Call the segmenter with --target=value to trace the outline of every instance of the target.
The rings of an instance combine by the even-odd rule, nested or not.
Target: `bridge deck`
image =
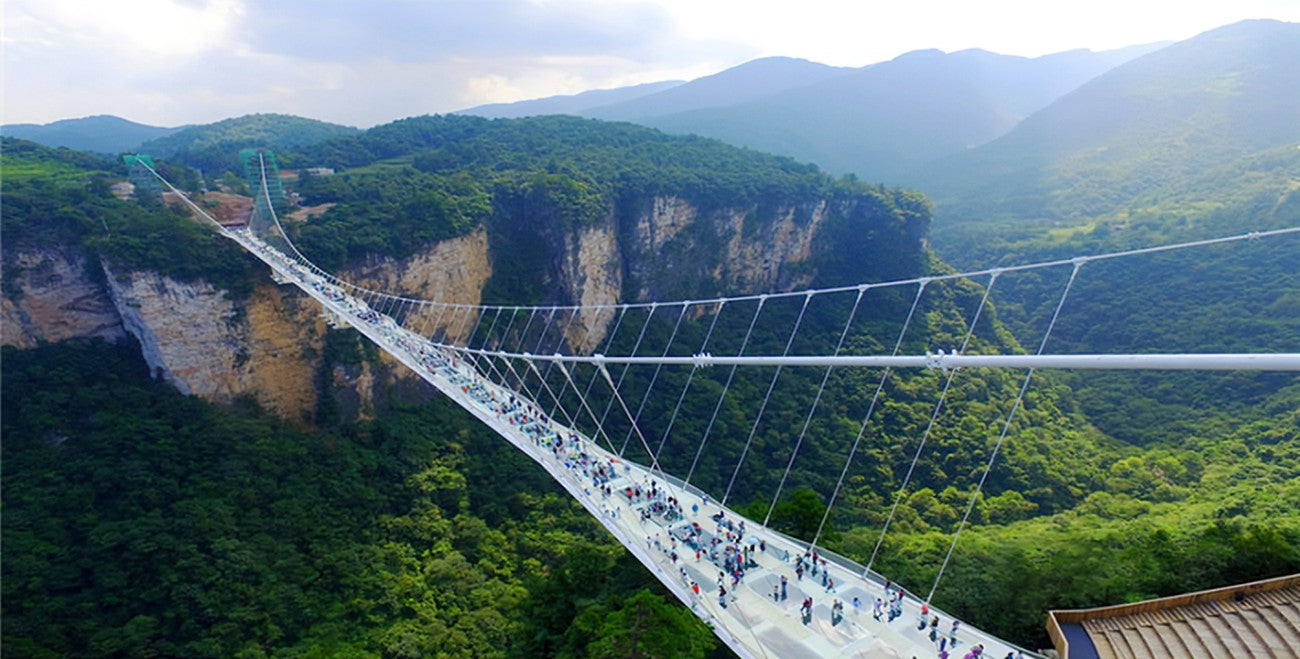
[[[876,597],[886,597],[883,579],[846,560],[835,556],[826,569],[836,586],[832,592],[822,586],[821,574],[796,577],[795,563],[808,547],[727,510],[693,489],[688,493],[643,466],[622,460],[576,433],[552,421],[523,420],[529,401],[484,377],[466,363],[432,346],[426,339],[403,328],[249,234],[240,230],[227,234],[274,269],[281,278],[298,286],[535,460],[614,535],[643,564],[741,657],[939,657],[939,644],[929,640],[929,629],[917,630],[921,603],[909,594],[903,601],[903,614],[891,622],[873,619],[872,610]],[[753,563],[737,588],[702,551],[699,559],[685,543],[684,526],[698,523],[705,542],[724,532],[713,518],[720,514],[735,525],[746,524],[742,544],[767,547],[752,554]],[[963,624],[948,651],[957,658],[982,645],[982,656],[1000,658],[1021,649]],[[659,503],[670,495],[679,501],[685,517],[669,521],[656,514],[644,519],[647,497],[628,497],[623,493],[628,486],[649,489],[660,492]],[[930,615],[939,615],[941,637],[948,638],[953,618],[933,608]],[[773,599],[773,589],[784,575],[788,581],[786,599]],[[594,470],[601,466],[615,469],[607,482],[598,478]],[[813,601],[811,616],[801,616],[801,603],[809,596]],[[832,620],[832,603],[843,602],[843,618]],[[718,596],[720,579],[728,592],[723,603]],[[512,395],[520,402],[520,409],[509,410]],[[862,601],[858,611],[850,604],[856,596]],[[674,532],[678,557],[672,557]],[[609,485],[610,495],[597,485]]]

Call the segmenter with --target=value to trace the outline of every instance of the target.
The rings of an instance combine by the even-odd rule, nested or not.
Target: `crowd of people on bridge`
[[[641,522],[647,522],[657,518],[662,519],[665,525],[669,525],[683,518],[683,513],[681,505],[677,498],[671,495],[654,480],[647,477],[644,487],[640,484],[633,483],[625,486],[623,490],[623,494],[628,503],[634,507],[640,506]]]
[[[310,285],[315,289],[319,291],[329,299],[336,302],[343,302],[345,299],[345,295],[335,287],[319,280],[313,280]]]

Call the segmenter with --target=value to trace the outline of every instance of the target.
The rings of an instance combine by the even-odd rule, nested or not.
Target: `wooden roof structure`
[[[1047,628],[1061,659],[1095,659],[1191,657],[1300,657],[1300,574],[1239,585],[1115,606],[1049,612]]]

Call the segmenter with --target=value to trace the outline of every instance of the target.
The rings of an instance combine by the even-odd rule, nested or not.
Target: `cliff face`
[[[320,307],[292,286],[260,285],[240,300],[204,281],[182,282],[149,271],[124,271],[96,262],[76,248],[5,251],[4,343],[22,347],[74,337],[136,338],[151,369],[182,391],[223,403],[248,395],[289,419],[311,421],[325,404],[344,418],[366,417],[394,395],[430,395],[411,373],[385,357],[349,361],[332,359]],[[613,211],[602,221],[569,230],[517,217],[526,238],[504,243],[489,241],[490,227],[432,245],[403,261],[378,256],[340,274],[361,285],[420,299],[478,305],[499,270],[543,282],[552,301],[591,307],[568,323],[567,337],[574,350],[596,350],[605,339],[616,312],[598,305],[802,287],[814,281],[814,238],[834,207],[823,200],[758,207],[703,210],[678,197],[659,196]],[[478,320],[466,314],[408,306],[401,308],[409,327],[425,333],[461,338]]]
[[[239,396],[252,395],[263,405],[290,419],[310,420],[317,401],[315,381],[323,328],[316,303],[303,295],[268,284],[258,286],[248,298],[235,301],[207,282],[180,282],[153,272],[117,272],[76,247],[5,250],[5,294],[3,298],[3,344],[22,347],[74,338],[102,337],[112,341],[134,336],[150,369],[181,391],[219,402],[229,402]]]
[[[127,330],[139,341],[143,355],[154,372],[181,391],[219,402],[229,402],[242,395],[255,395],[262,404],[290,418],[308,418],[316,402],[312,353],[319,351],[323,329],[315,303],[304,296],[269,284],[258,286],[246,300],[234,301],[207,282],[184,283],[150,272],[114,273],[106,264],[107,290]]]
[[[582,229],[576,236],[569,236],[564,249],[567,258],[562,260],[564,271],[561,280],[569,282],[570,293],[577,304],[586,307],[573,320],[566,335],[566,341],[578,351],[595,351],[605,338],[610,324],[616,312],[611,308],[596,308],[605,305],[613,305],[620,302],[623,279],[623,261],[616,235],[610,225]]]
[[[677,197],[654,197],[635,213],[628,224],[630,232],[629,278],[635,285],[630,294],[638,300],[671,299],[701,282],[709,282],[718,290],[733,293],[766,291],[806,287],[812,280],[812,269],[797,267],[811,258],[812,240],[826,214],[827,204],[824,200],[801,204],[789,203],[768,207],[729,208],[704,211]]]
[[[206,281],[184,282],[149,271],[120,271],[73,246],[9,249],[4,252],[5,294],[0,300],[4,344],[23,348],[73,338],[101,337],[114,341],[134,336],[150,369],[181,391],[225,404],[246,395],[287,418],[309,422],[326,395],[344,418],[366,417],[385,404],[396,388],[412,396],[414,375],[391,360],[341,364],[324,358],[326,325],[319,304],[293,287],[273,285],[269,277],[245,298],[235,299]],[[348,273],[349,278],[370,287],[404,291],[413,296],[475,304],[490,273],[484,230],[435,245],[400,263],[386,258]],[[428,313],[428,329],[451,325],[455,320]]]
[[[624,205],[603,222],[568,235],[543,237],[555,254],[550,260],[558,264],[552,301],[561,304],[697,299],[880,280],[914,274],[924,262],[924,240],[929,215],[898,208],[882,195],[849,195],[832,198],[789,199],[738,207],[702,208],[676,196],[655,196]]]
[[[888,279],[913,274],[921,267],[928,214],[898,207],[884,192],[772,200],[738,206],[702,207],[678,196],[662,195],[622,199],[601,219],[575,225],[533,196],[517,202],[503,215],[492,218],[489,254],[497,271],[509,271],[520,263],[528,263],[527,277],[541,284],[529,287],[516,270],[495,293],[499,298],[502,289],[535,294],[532,302],[564,306],[578,304],[587,308],[571,319],[561,317],[568,345],[576,351],[599,351],[617,315],[614,309],[593,307],[620,303],[700,299]]]
[[[408,259],[400,261],[384,257],[378,257],[344,274],[348,280],[370,289],[394,292],[417,300],[433,300],[457,304],[475,305],[481,302],[483,289],[492,272],[488,254],[487,230],[481,228],[469,234],[441,242],[428,247]],[[437,333],[458,337],[468,329],[464,316],[439,312],[435,309],[407,307],[403,312],[412,314],[406,326],[417,328],[426,335]]]
[[[4,252],[4,294],[0,301],[0,343],[28,349],[42,342],[50,343],[77,337],[100,337],[112,340],[124,339],[126,332],[118,313],[102,284],[89,274],[98,264],[89,261],[86,254],[78,248],[51,247]]]

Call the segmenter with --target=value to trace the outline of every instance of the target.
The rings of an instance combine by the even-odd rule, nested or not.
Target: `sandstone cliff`
[[[315,303],[301,294],[269,284],[257,287],[247,299],[236,301],[206,282],[181,282],[150,272],[115,273],[106,264],[107,290],[127,330],[138,340],[147,363],[156,373],[181,391],[219,402],[229,402],[241,395],[255,395],[262,404],[292,418],[304,418],[315,406],[315,366],[309,356],[319,350],[322,327]]]
[[[814,269],[798,267],[808,262],[812,254],[812,241],[826,215],[827,203],[824,199],[802,204],[789,202],[763,207],[727,208],[705,211],[677,197],[654,197],[630,221],[631,234],[629,278],[636,284],[630,296],[640,300],[677,298],[695,282],[710,282],[719,292],[744,293],[794,289],[809,286]]]
[[[181,391],[225,404],[246,395],[287,418],[311,422],[324,395],[336,398],[332,402],[344,418],[367,417],[384,404],[392,387],[414,388],[397,380],[414,380],[414,376],[383,356],[374,362],[348,363],[325,359],[325,335],[328,330],[319,304],[292,286],[276,286],[269,277],[246,297],[237,298],[205,281],[184,282],[149,271],[119,271],[75,246],[5,249],[5,293],[0,307],[4,344],[22,348],[73,338],[101,337],[114,341],[134,337],[150,369]],[[363,285],[474,304],[489,275],[485,234],[481,231],[440,243],[401,263],[386,259],[348,274]]]
[[[0,343],[27,349],[43,342],[50,343],[77,337],[101,337],[113,341],[126,337],[121,318],[95,272],[99,267],[99,263],[90,261],[84,251],[72,246],[4,251],[4,294],[0,301]]]
[[[379,355],[356,362],[331,358],[327,327],[317,303],[293,287],[273,285],[269,276],[248,295],[239,298],[204,281],[180,281],[155,273],[100,263],[77,247],[5,250],[4,343],[23,347],[75,337],[135,338],[152,370],[182,391],[223,403],[247,395],[288,418],[310,422],[328,407],[344,418],[364,417],[383,407],[394,391],[429,393],[405,369]],[[702,209],[676,196],[654,196],[612,211],[601,221],[569,229],[524,216],[497,218],[474,232],[425,247],[403,261],[377,256],[348,268],[342,275],[362,285],[420,299],[479,305],[499,270],[544,281],[548,301],[592,307],[567,322],[566,339],[575,350],[596,350],[605,339],[616,312],[598,305],[805,287],[815,280],[815,239],[828,218],[853,213],[822,200],[775,203],[760,207]],[[412,304],[406,310],[409,328],[459,338],[473,328],[474,318],[423,310]],[[509,241],[491,237],[492,232],[513,236]]]

